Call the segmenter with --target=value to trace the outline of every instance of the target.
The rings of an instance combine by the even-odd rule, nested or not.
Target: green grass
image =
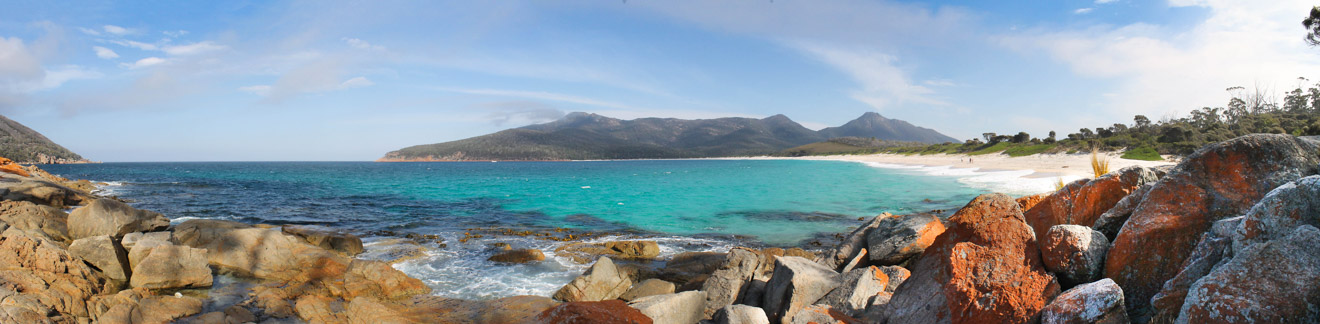
[[[1162,161],[1164,160],[1158,152],[1152,148],[1148,147],[1141,147],[1129,150],[1124,153],[1120,158],[1133,160],[1156,161]]]
[[[1058,144],[1022,144],[1020,145],[1015,145],[1005,150],[1004,153],[1012,157],[1019,157],[1042,153],[1056,147]]]
[[[1005,142],[1000,142],[988,147],[983,148],[973,151],[966,153],[969,155],[982,155],[1001,152],[1007,149],[1011,146],[1011,143]]]

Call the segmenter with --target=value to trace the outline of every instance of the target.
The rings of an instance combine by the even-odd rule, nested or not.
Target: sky
[[[0,112],[87,158],[99,161],[308,161],[372,160],[401,147],[455,140],[552,120],[577,110],[626,119],[645,117],[706,118],[787,116],[812,129],[840,125],[871,110],[964,140],[988,132],[1066,133],[1131,121],[1139,113],[1156,120],[1227,103],[1229,86],[1257,87],[1278,93],[1320,80],[1320,49],[1304,44],[1301,21],[1314,3],[1290,0],[1266,1],[1177,0],[946,1],[939,2],[829,0],[619,1],[26,1],[0,0],[0,89]]]

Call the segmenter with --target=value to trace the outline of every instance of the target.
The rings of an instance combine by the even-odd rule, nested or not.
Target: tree
[[[988,133],[983,133],[982,136],[988,144],[989,143],[993,143],[994,138],[998,135],[997,134],[992,132],[986,132]]]
[[[1135,128],[1140,129],[1144,129],[1150,125],[1151,123],[1150,119],[1143,115],[1136,115],[1134,118]]]
[[[1316,6],[1311,9],[1309,16],[1303,20],[1303,26],[1307,29],[1308,33],[1305,39],[1308,44],[1312,46],[1320,46],[1320,6]]]
[[[1056,142],[1056,132],[1054,131],[1049,131],[1049,136],[1045,139],[1045,143],[1052,143]]]
[[[1090,129],[1086,128],[1082,128],[1080,129],[1081,139],[1089,139],[1094,138],[1094,132]]]
[[[1025,143],[1029,141],[1030,141],[1030,135],[1026,132],[1019,132],[1019,133],[1014,136],[1013,136],[1011,141],[1014,143]]]

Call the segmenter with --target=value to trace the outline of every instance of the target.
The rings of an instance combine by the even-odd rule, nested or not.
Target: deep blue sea
[[[724,251],[736,245],[813,247],[812,242],[831,245],[833,234],[850,230],[863,218],[886,212],[897,214],[956,209],[974,197],[992,189],[967,181],[970,173],[937,176],[922,170],[847,162],[786,160],[648,160],[642,161],[415,163],[323,162],[123,163],[42,166],[50,172],[73,178],[104,182],[102,193],[130,200],[135,207],[161,212],[176,223],[190,219],[225,219],[250,223],[326,225],[346,229],[364,237],[370,252],[403,233],[435,234],[445,239],[443,244],[428,244],[426,257],[396,264],[397,268],[424,280],[441,296],[483,299],[525,294],[548,295],[580,272],[583,266],[553,255],[553,250],[564,242],[489,233],[460,242],[472,230],[492,228],[549,232],[564,227],[575,233],[595,233],[591,240],[642,238],[660,241],[664,256],[686,251]],[[546,262],[517,266],[497,265],[487,261],[493,242],[507,242],[518,248],[540,248],[550,257]]]

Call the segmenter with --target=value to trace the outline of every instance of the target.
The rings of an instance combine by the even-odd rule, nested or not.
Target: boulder
[[[1070,287],[1082,283],[1092,282],[1100,278],[1105,257],[1109,247],[1109,243],[1104,234],[1089,227],[1078,225],[1057,225],[1050,228],[1048,232],[1041,238],[1040,246],[1045,268],[1058,276],[1060,283],[1065,287]]]
[[[628,306],[636,309],[653,320],[656,324],[687,324],[696,323],[704,319],[703,309],[707,293],[699,291],[688,291],[674,294],[659,295],[640,298],[629,302]]]
[[[418,323],[419,321],[415,319],[414,314],[407,309],[399,306],[382,302],[371,297],[358,297],[352,299],[348,304],[344,313],[349,323],[398,324]]]
[[[403,311],[415,323],[539,323],[534,321],[539,315],[560,304],[549,298],[538,296],[516,296],[484,301],[475,301],[456,299],[425,295],[417,296],[405,301],[401,301],[394,307]],[[636,314],[636,310],[629,308],[621,302],[615,300],[622,309],[611,309],[617,311],[626,311]]]
[[[69,231],[70,236],[75,239],[100,235],[109,235],[119,237],[134,232],[146,232],[163,230],[169,226],[169,220],[159,213],[136,209],[116,200],[108,199],[97,199],[88,205],[74,210],[68,217]]]
[[[622,295],[618,298],[625,301],[632,301],[639,298],[658,295],[673,294],[676,290],[676,286],[672,283],[659,279],[648,279],[636,284]]]
[[[0,182],[0,192],[4,193],[0,199],[14,201],[25,201],[58,208],[62,208],[84,204],[91,200],[90,196],[85,193],[51,182],[42,180],[32,180],[27,179],[16,182]]]
[[[862,315],[858,319],[866,323],[883,323],[887,321],[888,317],[886,309],[893,296],[891,292],[882,292],[872,297],[867,307]]]
[[[499,252],[487,259],[493,262],[519,264],[542,261],[545,260],[545,255],[540,250],[534,249],[518,249]]]
[[[1031,209],[1045,199],[1051,195],[1051,193],[1044,193],[1033,195],[1020,197],[1015,200],[1020,206],[1021,210],[1026,211]]]
[[[555,324],[580,324],[613,323],[646,324],[653,323],[652,319],[643,314],[638,310],[628,306],[625,302],[618,300],[608,300],[592,302],[568,302],[546,310],[536,317],[536,323]]]
[[[342,253],[349,256],[357,255],[363,252],[363,244],[360,238],[354,235],[335,229],[323,226],[309,225],[285,225],[281,227],[284,233],[296,236],[315,246]]]
[[[761,304],[766,311],[769,318],[773,321],[786,323],[792,320],[793,316],[804,308],[813,304],[831,291],[843,284],[842,276],[831,269],[801,257],[790,257],[781,257],[776,260],[773,275],[766,285],[766,291]]]
[[[851,317],[861,316],[870,304],[872,297],[884,292],[888,284],[889,279],[887,275],[879,269],[874,266],[851,271],[843,275],[843,285],[835,289],[816,303],[829,306],[833,309]]]
[[[146,257],[141,260],[133,269],[133,274],[130,281],[130,286],[151,289],[201,288],[211,286],[213,281],[212,273],[206,258],[207,250],[177,245],[161,245],[150,249]]]
[[[89,317],[87,310],[87,301],[99,293],[106,285],[106,280],[101,274],[81,259],[68,252],[63,246],[37,233],[31,233],[15,228],[9,228],[0,234],[0,284],[0,288],[10,289],[16,294],[10,300],[26,300],[25,304],[35,308],[48,309],[51,314],[79,318]]]
[[[157,241],[174,243],[172,232],[166,231],[162,231],[158,232],[149,232],[145,233],[141,232],[137,232],[126,234],[123,237],[120,241],[122,246],[127,250],[132,250],[138,241]]]
[[[579,263],[586,263],[597,257],[604,256],[628,260],[648,260],[656,258],[660,251],[658,245],[655,241],[616,241],[601,243],[575,243],[562,246],[555,250],[556,255],[568,257]]]
[[[556,300],[567,302],[586,301],[596,301],[616,299],[629,289],[632,285],[632,281],[625,275],[619,271],[610,258],[602,257],[582,275],[577,277],[556,292],[552,297]]]
[[[1122,290],[1111,280],[1106,278],[1099,281],[1079,285],[1062,293],[1041,311],[1041,324],[1080,324],[1089,323],[1112,324],[1125,324],[1129,322],[1127,317]]]
[[[1104,175],[1092,180],[1083,179],[1069,184],[1043,200],[1032,208],[1024,211],[1023,215],[1038,236],[1042,235],[1055,225],[1073,224],[1091,227],[1100,216],[1142,185],[1154,182],[1159,179],[1154,170],[1137,166],[1132,166]]]
[[[1112,208],[1101,215],[1092,226],[1092,228],[1103,233],[1107,239],[1111,241],[1116,238],[1117,234],[1136,208],[1142,201],[1153,186],[1153,183],[1148,183],[1139,187],[1132,192],[1117,203]]]
[[[1280,186],[1272,190],[1245,214],[1241,224],[1232,234],[1234,251],[1244,249],[1249,245],[1268,241],[1284,237],[1301,225],[1309,225],[1313,227],[1320,227],[1320,175],[1312,175]]]
[[[891,323],[957,323],[974,322],[1027,323],[1036,321],[1040,310],[1059,293],[1059,286],[1054,277],[1045,270],[1033,231],[1023,217],[1019,206],[1011,197],[1000,194],[986,194],[975,198],[949,219],[948,228],[910,267],[912,276],[897,288],[884,311]]]
[[[1189,288],[1199,279],[1210,273],[1214,267],[1227,257],[1231,244],[1231,239],[1212,233],[1204,233],[1200,241],[1184,263],[1180,272],[1174,277],[1163,284],[1162,288],[1151,300],[1152,313],[1150,323],[1173,323],[1181,311]]]
[[[81,258],[101,270],[108,279],[123,281],[128,281],[131,271],[128,265],[128,258],[127,251],[116,242],[114,238],[108,235],[103,235],[82,238],[74,241],[69,247],[69,252]]]
[[[1242,251],[1237,251],[1231,260],[1213,270],[1190,287],[1176,323],[1251,323],[1320,322],[1320,287],[1313,284],[1320,280],[1320,231],[1309,225],[1301,225],[1285,237],[1249,246]]]
[[[810,305],[795,314],[791,320],[784,323],[799,324],[846,324],[859,323],[859,321],[846,315],[841,313],[827,305]]]
[[[343,323],[347,321],[346,317],[344,303],[337,299],[324,296],[314,295],[305,295],[298,298],[294,304],[294,308],[297,313],[299,318],[309,323]]]
[[[309,244],[295,237],[284,234],[278,229],[232,227],[224,223],[197,223],[189,224],[190,221],[176,227],[175,238],[181,243],[195,248],[206,249],[209,264],[227,272],[232,272],[240,275],[273,280],[305,280],[334,277],[346,270],[351,260],[343,256]],[[208,225],[218,225],[214,228],[203,228]],[[139,242],[135,250],[144,243]]]
[[[128,252],[129,269],[135,268],[142,260],[146,258],[155,247],[176,245],[168,240],[168,236],[153,235],[151,236],[137,236],[130,242],[133,244],[124,246]],[[130,234],[124,237],[132,237]],[[159,232],[162,233],[169,233],[167,232]]]
[[[913,214],[886,218],[875,228],[871,229],[867,235],[867,250],[871,264],[884,265],[897,265],[916,255],[920,255],[941,233],[945,231],[945,227],[937,216],[930,214]]]
[[[343,298],[350,300],[361,296],[370,297],[382,300],[395,300],[430,293],[431,289],[419,280],[408,276],[384,262],[354,259],[343,274]]]
[[[716,311],[734,303],[738,297],[742,295],[743,289],[756,273],[762,260],[761,256],[755,251],[744,248],[735,248],[730,250],[724,262],[719,269],[714,271],[704,283],[701,290],[706,292],[706,299],[704,303],[703,318],[710,318]]]
[[[200,313],[202,309],[202,300],[193,297],[183,296],[156,296],[152,295],[142,297],[136,301],[123,303],[114,306],[98,317],[97,322],[107,324],[164,323],[169,323],[177,319]]]
[[[697,277],[710,274],[719,269],[725,263],[727,253],[705,252],[684,252],[676,255],[670,259],[660,271],[660,278],[670,282],[681,283],[685,283],[691,281]]]
[[[1176,275],[1200,238],[1214,221],[1243,214],[1274,188],[1307,175],[1315,174],[1320,161],[1317,151],[1320,141],[1284,135],[1256,134],[1241,137],[1221,143],[1208,145],[1189,156],[1150,189],[1116,237],[1106,259],[1105,275],[1123,288],[1130,318],[1136,322],[1145,322],[1150,314],[1149,299],[1162,288],[1162,284]]]
[[[731,305],[723,308],[714,314],[714,322],[717,324],[769,324],[769,321],[764,311],[758,307],[743,305]]]
[[[198,220],[189,220],[176,225],[173,231],[173,239],[180,244],[196,247],[200,247],[210,245],[232,230],[251,228],[253,226],[246,224],[232,221],[196,219]]]
[[[883,272],[884,272],[889,280],[885,288],[885,292],[893,293],[905,280],[911,276],[911,272],[905,268],[897,266],[886,266],[878,268]]]
[[[71,242],[67,227],[67,215],[61,209],[49,206],[41,205],[26,201],[2,201],[0,205],[0,222],[6,223],[10,226],[25,230],[39,232],[54,240],[61,242]]]
[[[848,262],[856,257],[861,249],[865,248],[867,244],[867,234],[869,230],[878,226],[880,222],[892,216],[890,213],[882,213],[864,224],[855,229],[844,237],[842,241],[820,259],[821,264],[837,271],[841,270]]]

